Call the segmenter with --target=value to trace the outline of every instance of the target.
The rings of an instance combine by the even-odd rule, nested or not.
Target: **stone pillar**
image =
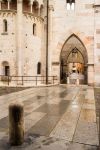
[[[9,141],[11,145],[16,145],[14,146],[21,145],[24,141],[24,109],[23,104],[15,103],[16,104],[11,104],[9,107]]]
[[[30,0],[30,12],[33,13],[33,0]]]
[[[10,10],[10,4],[11,0],[7,0],[8,2],[8,10]]]
[[[94,84],[94,64],[88,64],[88,85],[93,86]]]
[[[23,0],[17,0],[17,75],[19,76],[23,76],[23,54],[24,56],[22,43],[23,39],[23,35],[22,31],[24,27],[23,26],[23,19],[22,6]]]
[[[52,37],[53,35],[52,36],[53,31],[52,26],[53,28],[53,12],[54,10],[52,5],[50,5],[49,8],[49,39],[50,43],[52,41]]]
[[[2,0],[0,0],[0,9],[1,11]]]
[[[53,33],[53,13],[54,9],[52,5],[49,5],[49,9],[48,18],[49,19],[48,23],[49,21],[48,26],[49,26],[48,29],[48,42],[49,40],[48,45],[48,57],[49,55],[48,62],[48,75],[51,76],[52,74],[52,47]]]

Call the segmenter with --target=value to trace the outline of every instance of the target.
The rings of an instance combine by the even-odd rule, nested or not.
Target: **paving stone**
[[[45,136],[49,135],[54,128],[57,124],[60,119],[60,117],[58,116],[53,116],[47,115],[44,117],[39,121],[37,121],[39,122],[35,124],[28,132],[28,133],[37,134]]]
[[[82,120],[87,122],[94,123],[92,122],[96,123],[96,114],[94,110],[95,109],[82,109],[81,112],[80,116],[80,120]]]
[[[31,127],[32,129],[32,125],[33,126],[41,119],[47,114],[39,112],[38,112],[34,112],[30,114],[25,117],[25,132],[27,132]]]
[[[84,121],[79,121],[77,127],[74,137],[73,141],[75,142],[87,144],[92,145],[97,145],[98,147],[99,143],[98,136],[97,128],[97,124],[95,123],[91,123]]]
[[[78,87],[70,85],[68,86],[64,85],[60,85],[60,86],[51,87],[47,88],[48,87],[38,88],[32,88],[17,92],[6,95],[0,96],[0,150],[12,150],[14,149],[19,150],[17,149],[30,150],[36,149],[45,150],[72,150],[76,149],[83,150],[95,150],[97,149],[96,145],[98,145],[98,138],[96,118],[95,111],[95,104],[94,89],[87,86],[78,86]],[[26,132],[25,137],[26,135],[24,144],[20,147],[9,147],[8,140],[8,105],[14,102],[22,102],[24,103],[25,113],[25,122],[26,126],[25,128]],[[72,143],[68,142],[70,141],[74,141]],[[98,100],[100,96],[98,94]],[[40,136],[40,135],[44,135],[45,136]],[[99,101],[98,104],[99,106]]]
[[[50,135],[51,137],[55,137],[61,139],[67,140],[68,141],[72,141],[74,134],[77,124],[77,123],[81,109],[81,107],[77,108],[73,108],[72,106],[69,108],[68,109],[59,122],[53,131],[52,131]]]
[[[62,100],[58,105],[54,104],[49,104],[45,103],[44,105],[34,111],[39,112],[43,112],[48,114],[49,115],[59,116],[63,115],[66,110],[70,104],[70,101],[66,101]]]
[[[94,146],[82,144],[77,143],[74,143],[70,144],[70,145],[68,149],[69,150],[99,150],[97,146]]]
[[[7,129],[8,129],[9,120],[8,117],[7,117],[0,119],[0,130],[1,128],[6,130]]]
[[[84,103],[82,108],[87,109],[91,109],[95,110],[96,109],[94,104],[92,104]]]

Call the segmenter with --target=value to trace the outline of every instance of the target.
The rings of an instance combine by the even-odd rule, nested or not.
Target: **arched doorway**
[[[60,60],[60,80],[62,84],[63,82],[63,84],[68,82],[72,84],[76,84],[77,79],[78,79],[80,84],[86,84],[87,82],[87,68],[88,58],[86,49],[84,45],[80,39],[74,34],[72,34],[67,40],[64,44],[61,51]]]
[[[3,61],[2,64],[2,75],[7,76],[11,75],[10,74],[10,67],[8,62],[7,61]]]

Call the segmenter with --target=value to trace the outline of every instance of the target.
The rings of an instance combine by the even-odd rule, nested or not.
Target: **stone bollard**
[[[9,141],[11,145],[15,145],[16,146],[21,145],[24,141],[24,109],[23,104],[17,103],[13,104],[12,103],[9,107]]]

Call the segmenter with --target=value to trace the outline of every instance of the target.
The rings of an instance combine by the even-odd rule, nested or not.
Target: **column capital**
[[[0,0],[0,9],[1,11],[1,6],[2,0]]]
[[[33,1],[34,0],[29,0],[29,4],[31,8],[30,9],[32,10],[30,10],[32,14],[33,7],[32,9]]]

